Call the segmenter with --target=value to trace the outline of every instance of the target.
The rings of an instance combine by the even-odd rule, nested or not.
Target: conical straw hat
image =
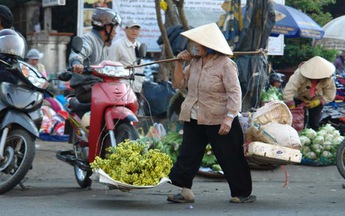
[[[335,71],[335,66],[330,62],[323,58],[319,56],[315,56],[302,64],[299,68],[303,76],[310,79],[322,79],[330,77]]]
[[[212,23],[210,24],[204,25],[181,33],[181,36],[182,35],[189,39],[206,47],[227,55],[233,55],[233,53],[223,34],[220,30],[216,23]]]

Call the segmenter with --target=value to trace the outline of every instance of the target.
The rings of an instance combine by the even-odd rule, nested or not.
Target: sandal
[[[255,201],[256,201],[256,197],[257,196],[251,195],[247,197],[233,197],[230,199],[230,203],[251,203]]]
[[[170,194],[168,195],[167,200],[168,201],[176,203],[194,203],[194,199],[187,199],[180,193],[178,194],[174,194],[176,195]]]

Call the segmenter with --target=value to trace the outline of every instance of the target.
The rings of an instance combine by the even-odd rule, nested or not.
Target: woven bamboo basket
[[[266,124],[272,122],[276,122],[276,123],[292,125],[292,115],[289,109],[284,102],[280,101],[272,101],[259,108],[253,115],[252,119],[253,123]]]

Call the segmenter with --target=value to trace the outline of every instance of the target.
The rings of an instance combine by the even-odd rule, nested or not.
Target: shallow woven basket
[[[252,119],[253,123],[266,124],[272,122],[274,122],[282,124],[287,124],[291,126],[292,122],[292,115],[289,109],[284,102],[280,101],[272,101],[259,108],[253,115]]]

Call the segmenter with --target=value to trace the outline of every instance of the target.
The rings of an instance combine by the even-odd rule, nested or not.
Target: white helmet
[[[91,112],[89,111],[90,112],[86,112],[83,116],[81,120],[81,127],[84,131],[85,132],[88,134],[89,133],[90,119]]]

